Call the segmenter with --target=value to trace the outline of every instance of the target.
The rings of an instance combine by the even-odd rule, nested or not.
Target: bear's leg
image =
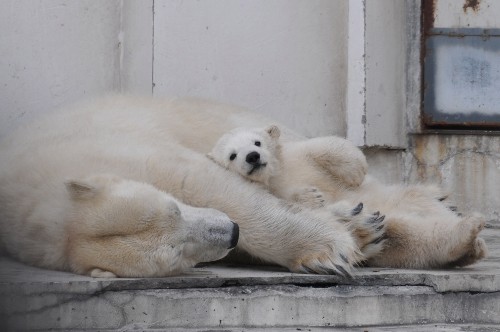
[[[313,210],[294,208],[257,185],[244,180],[238,174],[234,174],[214,163],[204,156],[186,150],[185,154],[176,146],[176,155],[168,154],[165,160],[160,155],[149,160],[149,173],[154,174],[156,179],[155,186],[170,193],[186,204],[199,207],[210,207],[226,213],[231,219],[239,225],[240,233],[239,248],[260,259],[286,267],[295,272],[316,273],[326,273],[344,275],[348,274],[354,264],[363,259],[351,233],[344,224],[332,221],[332,216],[328,218],[316,215]],[[189,165],[189,167],[181,167],[177,165]]]
[[[430,197],[432,199],[440,202],[450,210],[456,212],[458,207],[454,205],[449,199],[449,193],[439,186],[431,184],[417,184],[419,185],[414,185],[408,188],[407,192],[413,193],[413,195],[421,195],[426,197]]]
[[[457,267],[469,265],[487,256],[487,251],[484,240],[477,236],[485,224],[481,217],[473,217],[461,219],[455,216],[449,217],[450,212],[441,207],[446,212],[438,216],[392,215],[386,215],[386,231],[387,241],[383,251],[378,255],[371,257],[368,262],[369,266],[424,269]],[[437,215],[440,211],[434,211]]]
[[[357,187],[362,183],[367,172],[368,167],[364,153],[350,142],[339,137],[330,136],[328,137],[322,137],[314,138],[304,141],[291,143],[284,145],[283,154],[285,164],[292,162],[301,155],[319,169],[321,173],[326,173],[338,181],[338,185],[349,188]]]
[[[447,265],[451,267],[460,267],[470,265],[487,256],[487,250],[485,242],[482,238],[478,238],[478,233],[484,228],[485,223],[482,217],[478,216],[474,216],[470,217],[467,217],[461,220],[459,224],[455,228],[453,236],[456,236],[458,241],[456,247],[450,251],[450,258],[451,262]]]

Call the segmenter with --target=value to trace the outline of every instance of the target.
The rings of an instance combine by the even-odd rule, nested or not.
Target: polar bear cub
[[[260,128],[236,128],[223,135],[217,142],[213,149],[207,156],[217,163],[226,168],[241,175],[249,180],[267,185],[272,177],[279,172],[280,160],[280,146],[279,141],[280,131],[278,127],[274,125],[264,129]]]
[[[275,124],[264,128],[250,128],[242,127],[236,128],[222,135],[207,156],[218,164],[231,171],[239,174],[246,179],[259,184],[274,195],[291,203],[298,204],[297,208],[315,209],[315,213],[324,215],[327,219],[333,216],[338,220],[344,221],[353,232],[358,246],[367,258],[381,251],[385,244],[384,230],[385,226],[385,216],[377,212],[371,214],[364,211],[362,202],[355,205],[343,200],[325,205],[325,200],[322,193],[316,187],[295,185],[292,181],[283,178],[284,168],[282,150],[282,146],[280,142],[280,130]]]
[[[225,134],[218,140],[210,153],[208,153],[208,157],[225,168],[236,173],[253,182],[260,183],[273,194],[288,201],[297,203],[310,208],[318,208],[324,206],[324,200],[322,195],[317,188],[311,187],[287,187],[285,191],[281,188],[277,188],[277,181],[273,181],[282,173],[282,159],[280,139],[281,132],[278,126],[272,125],[266,128],[249,128],[241,127],[233,129]]]

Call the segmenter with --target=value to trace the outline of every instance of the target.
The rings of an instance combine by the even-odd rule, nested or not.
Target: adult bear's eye
[[[260,147],[261,146],[261,142],[259,141],[257,141],[253,144],[256,144],[254,145]]]
[[[230,156],[230,158],[229,158],[231,161],[235,159],[237,155],[236,153],[232,153]]]

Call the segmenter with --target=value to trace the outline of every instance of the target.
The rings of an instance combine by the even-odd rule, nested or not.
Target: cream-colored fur
[[[360,228],[354,228],[353,232],[370,265],[388,267],[431,268],[453,266],[465,266],[485,257],[487,251],[484,241],[477,237],[484,224],[484,220],[478,215],[462,218],[450,209],[446,194],[436,186],[415,185],[411,186],[385,186],[369,176],[361,183],[366,167],[366,161],[350,144],[337,138],[323,137],[302,141],[282,144],[276,139],[267,151],[262,151],[268,161],[274,161],[268,155],[275,156],[273,170],[280,170],[267,176],[265,181],[261,181],[271,192],[279,197],[292,201],[298,201],[311,207],[319,207],[315,199],[328,202],[342,202],[349,210],[355,202],[362,201],[366,210],[378,210],[387,215],[385,236],[388,240],[382,253],[376,251],[380,248],[369,247],[363,250],[367,242]],[[240,144],[246,132],[263,133],[264,129],[246,128],[239,128],[223,135],[213,148],[212,154],[216,160],[224,157],[222,151],[234,150]],[[328,209],[335,213],[336,205],[329,205]],[[302,192],[296,188],[306,188]]]
[[[24,167],[18,171],[3,171],[2,175],[11,174],[10,178],[2,177],[1,208],[1,242],[6,251],[23,262],[46,268],[71,271],[96,277],[114,277],[163,276],[176,274],[195,264],[224,257],[235,244],[238,235],[237,226],[224,214],[216,210],[194,208],[181,203],[169,195],[148,184],[124,179],[111,174],[100,174],[65,180],[63,174],[58,177],[57,172],[63,170],[57,158],[39,155],[33,150],[29,155],[17,156],[27,160],[46,162],[43,172],[44,165],[38,163],[29,173],[23,174],[31,166],[17,162],[11,164]],[[95,163],[91,160],[68,161],[71,166],[74,162]],[[41,153],[50,152],[42,148]]]
[[[398,190],[364,180],[367,165],[363,154],[350,143],[340,138],[320,138],[308,140],[282,126],[283,179],[293,179],[294,186],[317,187],[331,203],[343,198],[352,201],[343,216],[326,213],[324,209],[313,210],[298,208],[279,199],[262,188],[219,166],[206,157],[218,138],[229,130],[242,126],[267,127],[272,121],[233,106],[193,99],[154,100],[142,98],[116,96],[56,112],[20,129],[0,146],[0,239],[2,248],[13,256],[29,264],[101,276],[142,276],[167,274],[176,271],[175,265],[167,258],[171,253],[168,245],[171,231],[167,226],[160,231],[123,233],[121,205],[103,225],[112,225],[112,235],[95,239],[102,247],[86,240],[101,205],[91,205],[81,212],[68,214],[73,208],[70,180],[93,188],[91,174],[111,174],[125,181],[132,181],[130,190],[121,189],[140,211],[144,208],[141,199],[136,200],[132,184],[145,183],[161,196],[163,191],[172,195],[183,216],[189,208],[181,203],[210,210],[199,210],[194,221],[181,222],[172,236],[197,241],[195,237],[179,235],[192,225],[213,221],[215,212],[220,223],[232,225],[223,213],[240,226],[239,248],[258,258],[287,267],[292,271],[347,274],[353,265],[367,258],[375,265],[423,267],[442,266],[456,262],[471,263],[484,255],[484,242],[476,237],[482,223],[473,219],[462,219],[448,211],[444,205],[438,205],[437,212],[415,208],[411,199],[395,204],[392,197],[397,197]],[[389,247],[382,253],[381,216],[361,213],[354,208],[361,200],[366,204],[365,211],[378,209],[387,216],[395,231],[387,233]],[[220,248],[204,256],[207,246],[202,243],[201,247],[193,245],[187,256],[196,257],[190,264],[220,257],[223,253]],[[147,269],[141,260],[152,256]],[[374,198],[381,191],[395,194]],[[124,253],[138,251],[131,259]],[[455,227],[460,227],[461,235],[454,235]],[[116,241],[127,247],[115,246]],[[433,233],[433,227],[442,231]],[[107,197],[104,202],[115,201]]]
[[[210,153],[208,153],[208,157],[220,165],[252,181],[268,185],[271,178],[281,171],[277,168],[282,165],[279,159],[281,155],[279,141],[280,129],[276,126],[270,126],[267,128],[236,128],[223,135],[217,142]]]
[[[175,100],[153,101],[147,98],[131,98],[115,96],[49,114],[39,121],[21,128],[0,146],[0,239],[2,248],[9,254],[26,263],[43,267],[99,276],[151,276],[172,274],[201,261],[217,259],[227,252],[234,230],[230,219],[239,224],[240,233],[239,248],[258,258],[287,267],[292,271],[303,272],[348,274],[352,266],[364,259],[347,224],[339,218],[293,207],[262,189],[212,162],[206,156],[218,137],[229,129],[243,125],[266,120],[234,107],[197,100]],[[380,238],[381,233],[369,225],[370,216],[358,213],[344,216],[366,231],[370,239]],[[300,136],[283,131],[291,138]],[[156,219],[157,211],[163,217]],[[211,227],[215,222],[220,228]],[[152,223],[146,222],[151,215]]]
[[[281,143],[279,138],[281,133],[279,127],[272,125],[266,128],[252,128],[242,127],[231,130],[218,139],[208,156],[218,164],[236,173],[253,182],[260,183],[273,194],[288,201],[300,204],[307,207],[316,208],[324,206],[324,200],[321,193],[315,187],[296,187],[286,184],[282,187],[278,188],[279,183],[275,181],[276,176],[282,173],[282,166],[283,162],[281,154]]]
[[[349,158],[336,162],[337,158],[345,150],[346,156],[353,155],[352,148],[349,144],[342,145],[332,141],[328,138],[316,138],[295,143],[284,143],[282,150],[282,173],[274,178],[276,188],[290,186],[307,185],[318,188],[327,203],[331,202],[346,201],[351,203],[362,202],[368,211],[379,210],[385,217],[386,228],[385,233],[387,241],[382,252],[376,253],[371,250],[364,252],[368,259],[367,264],[371,266],[417,268],[438,268],[469,265],[487,256],[487,250],[484,240],[477,236],[485,224],[484,217],[472,212],[464,218],[451,209],[447,194],[435,185],[385,185],[368,175],[357,185],[345,179],[359,179],[365,164],[354,166],[348,160],[358,162],[355,158]],[[346,178],[342,178],[342,172],[337,169],[345,167]],[[331,167],[335,172],[324,172],[325,167]]]

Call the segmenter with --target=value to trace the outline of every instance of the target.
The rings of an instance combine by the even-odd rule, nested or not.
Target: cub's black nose
[[[252,151],[254,152],[250,152],[246,157],[246,162],[250,164],[258,164],[260,161],[260,154],[258,152]]]
[[[231,239],[230,246],[228,249],[233,249],[237,245],[239,238],[239,225],[235,223],[233,223],[233,231]]]

